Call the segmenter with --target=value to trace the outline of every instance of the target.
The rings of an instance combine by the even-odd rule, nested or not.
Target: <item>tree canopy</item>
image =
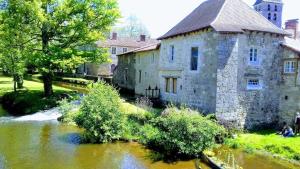
[[[105,35],[111,28],[120,16],[118,5],[116,0],[1,0],[7,2],[6,6],[2,7],[2,19],[5,15],[6,20],[10,20],[16,24],[24,23],[29,29],[22,33],[29,37],[24,43],[17,45],[21,48],[25,49],[30,54],[27,58],[28,62],[36,66],[43,76],[45,96],[52,96],[52,81],[53,73],[59,69],[74,68],[85,62],[94,62],[99,63],[107,61],[108,55],[106,49],[97,48],[95,41],[105,38]],[[0,24],[5,27],[15,33],[13,28],[5,23]],[[19,4],[14,6],[13,11],[9,11],[16,1]],[[17,40],[14,36],[9,38],[12,42]],[[15,15],[22,16],[19,20],[13,17]],[[14,13],[14,15],[9,14]]]

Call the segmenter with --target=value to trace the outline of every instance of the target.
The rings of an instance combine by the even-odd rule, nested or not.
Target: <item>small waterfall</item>
[[[18,122],[31,121],[38,121],[36,122],[45,121],[49,121],[56,120],[63,115],[60,113],[58,108],[54,108],[49,110],[43,111],[41,111],[31,115],[29,115],[18,117],[11,117],[13,116],[5,117],[0,117],[0,122],[7,122],[14,121]]]
[[[60,114],[62,113],[60,113],[58,108],[54,108],[49,110],[48,110],[35,113],[35,114],[23,116],[22,117],[14,118],[13,121],[47,121],[56,120],[63,115]]]

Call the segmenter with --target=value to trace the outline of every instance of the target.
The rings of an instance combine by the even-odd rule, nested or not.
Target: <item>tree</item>
[[[95,42],[100,39],[104,38],[104,34],[109,31],[120,15],[118,8],[117,0],[17,0],[24,2],[22,4],[29,4],[32,11],[25,15],[23,19],[27,21],[31,28],[30,32],[24,32],[31,37],[29,42],[22,44],[23,47],[30,51],[29,63],[36,65],[43,78],[45,96],[51,96],[53,93],[52,82],[53,76],[55,71],[64,67],[75,67],[85,62],[95,62],[99,63],[107,61],[108,57],[107,50],[99,48],[97,48]],[[24,10],[24,8],[21,4],[15,12],[18,13]],[[14,0],[8,0],[8,7]],[[27,19],[27,17],[33,18],[35,19]]]
[[[122,37],[133,37],[137,38],[141,35],[146,35],[150,36],[149,32],[147,28],[139,18],[134,15],[130,15],[121,26],[115,28],[115,31]]]
[[[14,86],[14,92],[17,88],[22,88],[23,84],[23,76],[25,64],[26,49],[21,45],[27,42],[30,37],[28,36],[26,32],[31,29],[27,22],[30,19],[27,14],[30,13],[30,6],[27,4],[22,4],[22,0],[15,0],[9,3],[8,4],[8,0],[2,0],[0,3],[0,38],[1,36],[0,43],[0,58],[1,66],[13,76]],[[19,6],[23,6],[22,11],[14,12],[21,7]]]

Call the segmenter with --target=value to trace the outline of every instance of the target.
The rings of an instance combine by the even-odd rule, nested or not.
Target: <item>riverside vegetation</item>
[[[98,83],[90,87],[90,93],[82,100],[80,105],[75,106],[63,101],[60,108],[63,115],[60,121],[76,124],[80,127],[86,129],[83,135],[84,141],[92,143],[105,143],[120,140],[124,140],[128,141],[132,140],[137,141],[142,144],[161,153],[166,157],[172,156],[174,158],[188,157],[192,158],[200,155],[206,149],[213,147],[218,139],[225,135],[225,129],[210,119],[202,116],[198,112],[185,108],[169,107],[162,112],[146,105],[147,108],[138,108],[128,103],[122,102],[118,93],[112,86],[104,83]],[[147,99],[142,99],[137,102],[143,104],[150,103]]]

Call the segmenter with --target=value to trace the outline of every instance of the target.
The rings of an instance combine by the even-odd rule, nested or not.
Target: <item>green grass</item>
[[[25,80],[24,83],[24,88],[20,90],[19,89],[17,93],[13,93],[13,83],[12,78],[3,76],[0,76],[0,97],[4,97],[6,98],[2,100],[3,106],[7,109],[5,110],[9,110],[11,114],[16,115],[30,114],[42,110],[48,109],[53,107],[56,106],[60,96],[60,94],[67,93],[69,94],[74,92],[72,90],[61,87],[55,86],[53,86],[54,94],[54,96],[49,98],[45,98],[43,95],[43,85],[42,83]],[[1,110],[0,111],[0,116],[1,116],[5,115],[5,111]]]
[[[281,135],[277,135],[275,132],[269,131],[261,131],[263,132],[249,133],[245,134],[241,134],[235,139],[230,139],[225,142],[232,148],[242,148],[247,152],[249,152],[249,150],[260,150],[268,152],[272,154],[277,155],[284,158],[300,161],[300,137],[286,138],[282,137]]]

